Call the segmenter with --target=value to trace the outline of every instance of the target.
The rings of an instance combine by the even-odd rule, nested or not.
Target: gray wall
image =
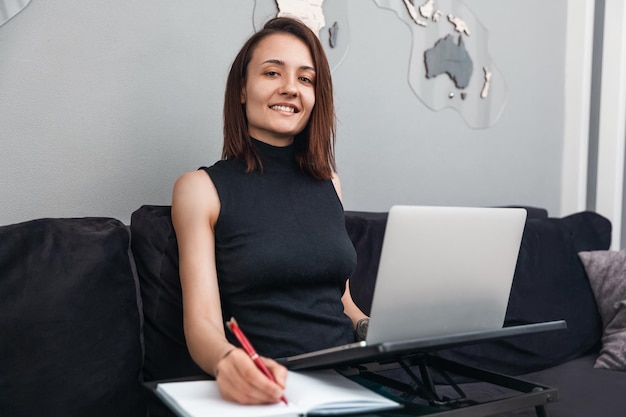
[[[221,112],[223,88],[228,67],[238,48],[252,31],[253,1],[231,0],[218,3],[198,0],[33,1],[23,12],[0,28],[0,126],[2,130],[0,158],[0,225],[41,217],[113,216],[127,223],[133,210],[144,204],[169,204],[172,184],[181,173],[215,162],[221,151]],[[492,57],[507,81],[508,103],[499,121],[489,129],[471,129],[454,110],[431,111],[414,95],[408,85],[409,29],[391,11],[379,9],[372,0],[347,0],[351,43],[346,57],[334,73],[338,119],[338,160],[346,210],[387,210],[391,204],[499,205],[520,204],[540,206],[557,215],[560,209],[561,171],[563,142],[566,0],[465,0],[490,33],[489,46]]]

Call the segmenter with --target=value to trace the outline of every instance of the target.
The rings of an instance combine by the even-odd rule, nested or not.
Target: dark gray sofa
[[[152,415],[167,415],[142,386],[144,381],[199,375],[200,371],[190,358],[184,342],[176,243],[168,206],[143,206],[134,213],[129,226],[110,218],[42,219],[0,227],[0,416],[145,416],[150,406]],[[607,250],[610,238],[610,223],[594,213],[581,213],[561,219],[549,218],[544,210],[530,208],[506,319],[512,324],[565,318],[568,330],[526,336],[477,345],[460,347],[439,353],[442,357],[493,371],[514,375],[560,389],[560,399],[546,408],[552,417],[623,416],[626,411],[626,373],[593,368],[601,344],[602,324],[578,251]],[[365,312],[369,309],[386,217],[385,213],[346,212],[346,226],[358,252],[358,267],[352,282],[352,295]],[[499,389],[460,379],[465,392],[478,398],[497,394]],[[535,415],[532,409],[506,414],[518,416]]]

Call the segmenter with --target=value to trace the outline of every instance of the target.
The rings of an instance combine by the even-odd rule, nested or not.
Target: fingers
[[[262,360],[273,375],[277,383],[283,390],[286,386],[287,375],[288,373],[286,368],[275,361],[269,358],[264,358],[263,356]]]
[[[264,361],[277,380],[277,383],[273,382],[262,373],[244,351],[240,349],[235,349],[232,353],[219,362],[218,366],[219,370],[217,378],[218,387],[223,398],[230,401],[238,402],[244,404],[260,404],[275,403],[279,402],[283,394],[283,387],[286,381],[286,376],[287,372],[285,368],[270,359],[264,359]]]

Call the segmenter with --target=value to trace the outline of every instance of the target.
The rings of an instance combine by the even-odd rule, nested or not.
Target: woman
[[[269,358],[291,355],[352,342],[356,323],[365,317],[352,300],[347,282],[356,265],[356,255],[345,229],[339,181],[335,173],[334,150],[334,111],[330,70],[321,45],[315,34],[300,22],[287,18],[275,18],[246,42],[233,62],[228,78],[225,95],[223,159],[211,167],[184,174],[176,182],[173,193],[172,217],[178,240],[185,334],[191,356],[202,369],[215,376],[224,399],[250,404],[278,402],[283,394],[287,370]],[[234,316],[276,379],[276,384],[264,376],[224,328],[224,321]]]

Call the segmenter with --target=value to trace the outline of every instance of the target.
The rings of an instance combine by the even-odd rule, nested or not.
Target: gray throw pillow
[[[584,266],[594,293],[603,324],[602,349],[593,367],[617,370],[626,370],[626,250],[620,251],[600,251],[580,252],[579,255]]]

